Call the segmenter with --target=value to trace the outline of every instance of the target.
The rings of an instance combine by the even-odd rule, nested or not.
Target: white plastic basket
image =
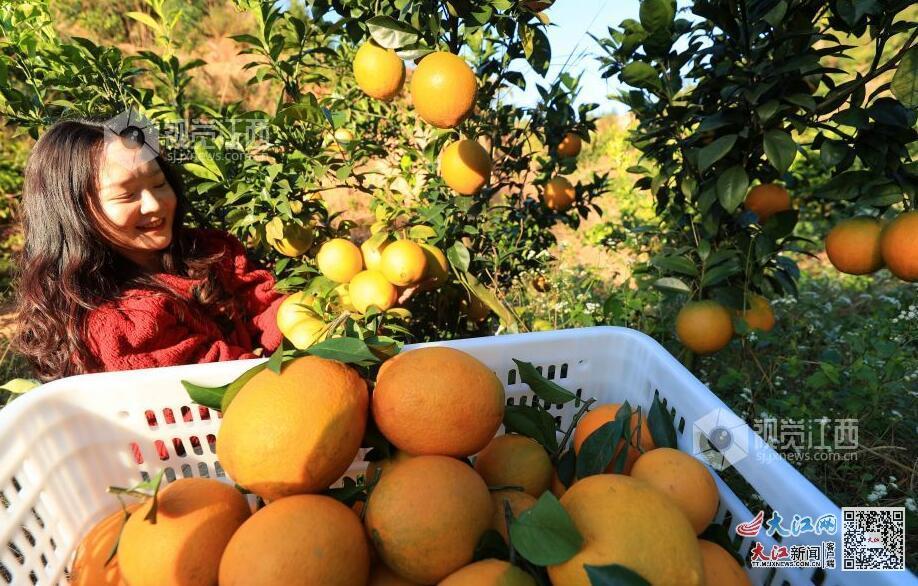
[[[211,386],[228,383],[260,360],[239,361],[77,376],[51,382],[0,411],[0,525],[0,585],[67,584],[66,570],[81,534],[118,505],[105,490],[110,485],[129,486],[165,468],[167,478],[198,476],[226,478],[215,457],[214,438],[220,423],[218,413],[208,412],[205,418],[189,400],[180,380]],[[841,520],[839,509],[797,471],[756,438],[754,432],[654,340],[636,331],[613,326],[472,339],[434,343],[459,348],[477,357],[495,371],[507,387],[508,401],[523,404],[535,400],[525,384],[520,382],[512,358],[528,361],[541,368],[544,375],[585,398],[594,397],[601,403],[626,401],[648,409],[656,392],[675,415],[679,447],[692,454],[702,418],[715,412],[739,444],[746,441],[748,456],[735,461],[735,468],[770,507],[788,519],[794,514],[817,516],[833,512]],[[748,569],[754,584],[912,584],[913,578],[909,572],[849,572],[806,569]],[[724,523],[745,556],[753,541],[736,537],[734,525],[754,516],[715,473],[722,501],[715,521]],[[839,536],[785,538],[782,543],[813,543],[834,539],[840,554]],[[550,408],[566,425],[579,406],[572,402],[562,408]],[[757,539],[769,550],[774,541],[762,531]],[[138,445],[144,462],[138,466],[133,455]],[[190,410],[193,421],[183,421],[182,415]],[[149,413],[155,417],[156,425],[148,424]],[[170,412],[176,423],[165,424]],[[356,460],[352,472],[364,467]],[[159,459],[164,447],[168,458]]]

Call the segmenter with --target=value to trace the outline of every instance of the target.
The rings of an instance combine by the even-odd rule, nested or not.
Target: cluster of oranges
[[[508,539],[506,508],[516,517],[533,507],[547,490],[555,494],[584,540],[578,552],[567,561],[546,567],[554,585],[589,585],[584,565],[622,564],[654,584],[750,584],[740,566],[725,549],[696,537],[713,521],[719,499],[713,476],[701,462],[675,449],[655,447],[647,423],[637,411],[632,415],[630,443],[623,439],[609,451],[627,451],[624,473],[587,476],[564,486],[547,451],[532,438],[515,434],[498,435],[505,409],[505,390],[495,374],[473,356],[447,347],[427,347],[402,353],[381,365],[371,394],[367,382],[348,365],[310,355],[286,362],[280,374],[263,369],[246,382],[223,415],[216,446],[217,458],[231,480],[268,503],[253,513],[241,491],[215,479],[189,478],[175,480],[143,503],[105,518],[80,542],[71,576],[75,585],[181,586],[416,585],[535,586],[533,576],[507,562],[493,559],[474,562],[476,545],[490,529]],[[349,507],[326,492],[343,475],[362,477],[353,466],[368,429],[378,430],[393,448],[386,459],[371,462],[362,476],[368,496]],[[620,404],[596,406],[579,420],[573,435],[573,450],[582,453],[587,438],[619,413]],[[106,563],[120,532],[116,557]],[[477,454],[472,465],[465,459]]]
[[[447,282],[449,275],[447,258],[442,250],[432,245],[407,239],[393,239],[387,234],[378,234],[366,241],[359,247],[347,239],[337,238],[326,241],[320,248],[316,257],[319,270],[325,277],[338,284],[335,292],[342,309],[363,314],[372,306],[384,311],[396,307],[402,297],[414,290],[430,290],[438,288]],[[315,343],[328,326],[313,307],[316,299],[303,291],[288,297],[279,307],[277,318],[279,330],[296,348],[305,349]]]
[[[873,273],[885,266],[896,276],[904,281],[911,282],[918,281],[918,211],[912,210],[902,213],[885,225],[880,219],[865,216],[850,218],[842,221],[831,229],[825,240],[825,247],[828,258],[835,268],[841,272],[854,275],[864,275]]]
[[[414,108],[420,118],[439,129],[454,128],[470,115],[475,106],[478,81],[473,71],[461,57],[448,52],[439,51],[428,54],[421,59],[411,78],[410,93]],[[463,138],[450,143],[440,152],[439,173],[445,183],[461,196],[475,196],[489,183],[492,169],[491,155],[479,141]],[[404,63],[394,50],[381,47],[371,40],[359,47],[353,63],[353,70],[358,86],[369,96],[380,100],[389,101],[398,96],[407,77]],[[559,175],[551,179],[545,186],[540,195],[543,204],[551,210],[562,212],[568,210],[574,202],[576,190],[567,178]],[[556,147],[559,156],[564,158],[577,157],[582,147],[582,138],[573,132],[567,134]]]

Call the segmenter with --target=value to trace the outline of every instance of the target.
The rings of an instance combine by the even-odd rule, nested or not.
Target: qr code
[[[904,507],[842,507],[842,534],[841,538],[842,550],[842,570],[863,570],[872,571],[905,570],[905,514]]]

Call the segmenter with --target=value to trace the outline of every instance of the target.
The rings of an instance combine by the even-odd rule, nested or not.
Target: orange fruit
[[[466,566],[447,577],[437,586],[537,586],[533,577],[518,567],[514,566],[507,562],[495,559],[486,559]]]
[[[557,151],[559,156],[565,158],[570,158],[578,156],[582,148],[582,139],[578,134],[568,132],[557,146]]]
[[[342,238],[335,238],[324,243],[317,254],[316,259],[320,272],[330,280],[340,283],[348,283],[363,267],[363,259],[360,249],[350,241]]]
[[[575,198],[575,188],[565,177],[557,176],[550,180],[542,191],[541,198],[544,205],[553,211],[564,212],[570,208]]]
[[[77,547],[71,570],[70,585],[75,586],[126,586],[118,565],[117,556],[106,564],[126,520],[125,510],[120,509],[106,516],[92,527],[83,537]],[[140,503],[133,503],[125,508],[128,516],[139,508]]]
[[[791,203],[789,194],[785,188],[777,184],[761,184],[755,186],[749,190],[744,202],[744,207],[757,215],[759,223],[763,223],[776,213],[791,209]]]
[[[918,281],[918,211],[912,210],[899,215],[886,226],[880,237],[880,244],[882,257],[890,271],[902,280],[909,282]]]
[[[883,227],[879,220],[868,217],[856,217],[843,220],[833,227],[828,234],[825,241],[826,253],[831,263],[838,271],[849,274],[860,275],[872,273],[882,268],[884,261],[882,254],[880,241]]]
[[[506,434],[494,438],[475,458],[475,469],[490,487],[505,486],[519,486],[527,493],[537,498],[550,488],[553,468],[550,458],[543,447],[533,439],[519,434]]]
[[[366,42],[357,51],[353,64],[353,70],[358,86],[368,95],[374,98],[387,101],[395,97],[400,91],[405,79],[405,64],[392,49],[385,49],[371,42]]]
[[[314,301],[314,297],[303,292],[299,292],[290,295],[279,305],[277,313],[277,326],[281,333],[298,349],[306,349],[316,343],[323,333],[327,325],[311,308]]]
[[[399,449],[415,455],[432,454],[462,457],[477,453],[486,446],[502,424],[505,400],[504,389],[497,377],[488,367],[467,353],[447,347],[425,347],[402,353],[384,362],[379,371],[372,399],[372,413],[378,428],[387,439]]]
[[[384,311],[394,307],[398,299],[398,293],[394,286],[386,279],[382,272],[375,270],[365,270],[354,276],[348,286],[351,303],[359,313],[365,313],[370,306],[375,306]]]
[[[378,563],[371,568],[369,580],[366,586],[420,586],[422,585],[402,577],[397,574],[383,564]]]
[[[244,496],[232,486],[215,480],[199,478],[183,478],[170,483],[158,492],[155,524],[145,519],[153,503],[153,498],[142,504],[128,520],[122,532],[118,550],[118,563],[125,581],[132,586],[205,586],[217,583],[220,560],[231,537],[250,515],[250,508]]]
[[[700,539],[698,543],[702,556],[706,586],[753,586],[748,575],[731,554],[715,543]]]
[[[227,546],[220,565],[219,582],[220,586],[258,586],[275,584],[287,586],[348,586],[367,583],[370,563],[369,548],[360,518],[349,507],[330,497],[321,495],[295,495],[275,501],[258,511],[238,529]]]
[[[590,435],[603,425],[614,420],[621,405],[617,404],[604,404],[597,407],[588,412],[578,421],[573,438],[573,445],[575,452],[579,454],[582,445]],[[631,428],[631,440],[625,460],[623,474],[628,474],[631,470],[634,463],[641,454],[641,450],[647,452],[656,448],[653,441],[646,418],[646,412],[642,412],[640,418],[636,410],[633,410],[630,420]],[[622,438],[617,445],[611,461],[606,471],[610,473],[614,470],[615,463],[624,446],[624,438]],[[640,419],[640,428],[637,426]],[[638,441],[638,432],[641,436]]]
[[[368,412],[368,396],[366,384],[356,371],[339,362],[312,356],[305,356],[285,363],[279,375],[267,369],[258,372],[241,388],[223,417],[217,440],[217,457],[229,476],[237,483],[268,501],[295,494],[322,492],[344,473],[357,455],[364,433]]]
[[[698,354],[709,354],[720,350],[729,344],[734,332],[730,312],[716,301],[710,300],[687,302],[679,312],[676,319],[676,333],[681,343],[692,351]]]
[[[651,584],[675,584],[687,586],[700,586],[704,581],[701,555],[694,530],[677,506],[663,494],[646,483],[624,475],[602,474],[581,479],[567,491],[560,501],[584,539],[580,551],[564,563],[548,567],[549,576],[553,584],[569,586],[589,586],[590,582],[583,565],[601,566],[619,564],[638,574]]]
[[[750,294],[748,300],[749,308],[739,312],[740,316],[745,322],[750,329],[766,332],[771,331],[775,324],[775,316],[768,299],[756,294]]]
[[[719,494],[712,475],[704,465],[693,457],[676,449],[668,448],[659,448],[639,456],[631,471],[631,476],[646,482],[671,498],[687,517],[695,530],[696,534],[703,532],[711,523],[717,511],[719,503]]]
[[[435,583],[472,561],[475,548],[481,536],[490,525],[492,514],[491,500],[485,483],[468,465],[455,459],[442,456],[417,456],[402,463],[383,476],[372,492],[367,503],[365,523],[374,546],[382,561],[398,575],[420,583]]]
[[[387,235],[383,238],[371,238],[362,243],[360,247],[366,269],[371,270],[380,270],[382,254],[383,250],[393,241]]]
[[[313,231],[311,226],[304,226],[293,221],[284,222],[277,217],[266,225],[265,232],[267,241],[278,253],[291,257],[299,257],[306,253],[313,244]]]
[[[495,530],[501,535],[505,542],[509,543],[505,509],[505,502],[509,502],[514,518],[518,518],[521,513],[533,507],[537,502],[537,498],[518,490],[500,490],[491,492],[491,496],[493,508],[493,514],[490,528]]]
[[[398,240],[385,247],[380,260],[382,273],[388,281],[394,285],[403,287],[418,283],[423,279],[427,266],[427,258],[422,248],[415,242],[408,240]]]
[[[402,451],[396,450],[388,457],[381,460],[372,461],[368,463],[365,475],[367,482],[373,482],[377,480],[377,475],[381,478],[382,475],[386,473],[399,464],[413,457],[412,455]]]
[[[479,193],[489,180],[492,166],[489,154],[477,141],[462,139],[452,143],[443,150],[440,157],[440,174],[443,179],[450,187],[461,195],[471,196]]]
[[[418,243],[425,253],[426,259],[426,270],[422,285],[422,289],[427,290],[431,290],[439,288],[447,282],[450,274],[448,261],[446,255],[438,247],[424,243]]]
[[[469,319],[475,322],[480,322],[487,318],[490,315],[491,311],[490,307],[474,294],[469,294],[468,299],[462,299],[460,303],[460,310],[467,315]]]
[[[477,89],[477,80],[473,71],[461,57],[448,52],[441,52],[430,53],[421,60],[411,79],[411,94],[415,110],[422,119],[438,128],[454,128],[473,110]]]

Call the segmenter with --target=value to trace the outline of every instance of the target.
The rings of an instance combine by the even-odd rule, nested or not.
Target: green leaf
[[[689,294],[691,293],[691,288],[685,282],[680,279],[672,277],[665,277],[656,280],[653,285],[655,288],[666,291]]]
[[[33,379],[19,378],[15,378],[0,386],[1,389],[13,394],[23,394],[41,385],[40,381]]]
[[[652,34],[661,31],[667,31],[672,27],[675,15],[674,4],[667,0],[644,0],[640,3],[639,16],[642,27]]]
[[[470,254],[467,248],[462,243],[457,241],[447,251],[447,258],[456,271],[463,273],[468,272],[470,261]]]
[[[903,105],[909,108],[914,108],[918,107],[918,47],[913,47],[903,56],[892,79],[890,87],[892,93]]]
[[[847,144],[842,141],[830,140],[825,140],[820,147],[820,161],[827,167],[832,167],[843,161],[847,155],[849,151]]]
[[[183,380],[182,379],[181,383],[193,402],[217,411],[221,410],[223,398],[229,386],[225,385],[217,387],[205,387]]]
[[[142,12],[133,11],[125,13],[126,16],[143,24],[155,32],[159,33],[162,31],[162,27],[149,15]]]
[[[355,364],[361,366],[367,366],[381,362],[363,340],[355,338],[332,338],[311,346],[307,351],[309,354],[349,364]]]
[[[531,26],[520,21],[520,36],[526,59],[537,73],[544,76],[548,71],[551,61],[551,47],[549,39],[541,27]]]
[[[578,552],[584,541],[569,515],[551,492],[546,491],[532,508],[525,511],[510,526],[510,536],[514,547],[527,561],[540,566],[556,565],[565,562]]]
[[[548,403],[555,404],[562,404],[576,399],[576,395],[541,375],[531,363],[513,359],[517,366],[521,380],[528,385],[533,392],[540,398]]]
[[[426,225],[418,225],[410,227],[409,231],[409,237],[413,240],[425,240],[436,237],[437,235],[436,231],[431,227]]]
[[[787,132],[780,130],[769,130],[764,134],[763,143],[765,154],[770,164],[781,174],[785,173],[790,167],[797,155],[797,151],[796,144],[791,136]]]
[[[537,441],[551,453],[558,452],[557,424],[554,418],[542,407],[526,405],[507,405],[505,409],[503,422],[508,433],[512,432],[527,436]]]
[[[649,582],[635,572],[621,565],[617,564],[602,566],[594,566],[585,564],[584,568],[590,581],[591,586],[651,586]]]
[[[694,262],[685,257],[675,256],[655,255],[651,260],[652,265],[665,270],[682,274],[689,276],[698,276],[698,270]]]
[[[267,367],[267,362],[262,362],[246,371],[235,380],[227,386],[220,403],[220,411],[225,414],[229,406],[238,393],[253,376]]]
[[[624,66],[620,74],[621,80],[627,84],[639,88],[652,90],[661,88],[661,82],[658,74],[654,68],[649,64],[642,61],[634,61]]]
[[[389,16],[382,15],[373,17],[366,21],[367,28],[374,41],[382,47],[389,49],[397,49],[416,44],[420,36],[419,31],[407,23],[395,19]]]
[[[587,437],[581,446],[577,455],[576,466],[576,477],[579,479],[602,473],[609,467],[616,449],[622,437],[624,427],[623,422],[616,419],[603,424]]]
[[[728,154],[735,144],[737,139],[737,134],[731,134],[719,138],[715,140],[709,145],[701,149],[698,153],[698,163],[699,171],[703,173],[705,170]]]
[[[270,357],[266,364],[267,364],[266,368],[276,374],[280,374],[283,362],[284,362],[285,347],[284,341],[282,340],[278,347]]]
[[[648,413],[647,422],[654,444],[658,447],[665,447],[678,449],[678,445],[676,439],[676,433],[673,420],[673,415],[667,411],[660,401],[658,395],[655,395],[650,409]]]
[[[749,179],[744,169],[738,165],[734,165],[725,171],[718,177],[716,185],[718,200],[725,210],[732,213],[744,200],[748,189]]]
[[[135,488],[139,490],[147,489],[152,490],[152,501],[151,506],[144,519],[155,525],[157,520],[158,504],[158,493],[162,485],[162,480],[166,469],[162,469],[152,478],[145,482],[138,484]]]

